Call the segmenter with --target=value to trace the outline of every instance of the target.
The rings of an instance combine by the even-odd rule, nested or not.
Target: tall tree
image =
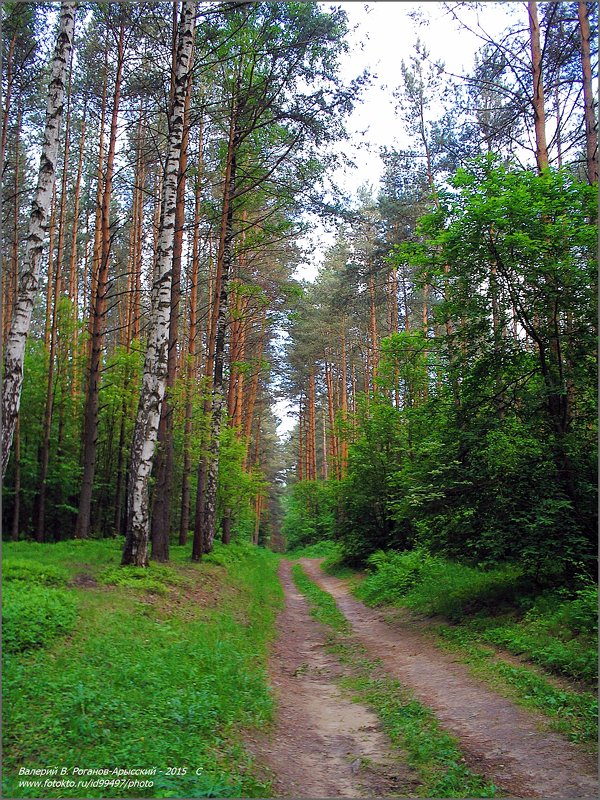
[[[38,181],[29,221],[25,264],[20,279],[13,317],[5,349],[2,400],[2,475],[6,473],[20,402],[26,339],[29,332],[33,307],[38,289],[40,264],[47,227],[48,215],[55,178],[60,126],[64,103],[65,83],[73,40],[76,4],[75,0],[63,0],[61,5],[58,34],[52,61],[44,137],[38,173]]]
[[[175,239],[175,222],[177,206],[177,186],[184,135],[184,117],[185,101],[192,62],[196,9],[195,0],[182,0],[181,14],[178,32],[173,102],[169,114],[168,154],[164,172],[161,221],[156,263],[156,275],[153,286],[152,316],[146,352],[143,376],[131,452],[127,498],[127,528],[122,563],[146,566],[148,559],[149,517],[148,482],[152,466],[162,404],[166,383],[171,305],[172,262]]]

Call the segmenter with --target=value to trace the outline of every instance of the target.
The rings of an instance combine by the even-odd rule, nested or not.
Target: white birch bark
[[[196,0],[183,0],[175,70],[175,90],[169,122],[168,154],[165,168],[162,195],[162,210],[156,262],[156,273],[152,291],[151,318],[137,416],[133,435],[127,492],[127,528],[122,563],[146,566],[148,562],[149,511],[148,483],[152,467],[163,399],[166,385],[173,255],[179,162],[183,139],[186,86],[191,63],[195,24]]]
[[[20,404],[26,341],[30,329],[33,307],[39,284],[40,264],[48,227],[48,218],[56,172],[60,127],[64,104],[65,82],[73,41],[76,6],[76,0],[63,0],[60,13],[59,30],[53,56],[49,86],[44,137],[38,173],[38,181],[28,224],[25,261],[20,277],[15,308],[5,349],[2,394],[2,477],[6,473]]]

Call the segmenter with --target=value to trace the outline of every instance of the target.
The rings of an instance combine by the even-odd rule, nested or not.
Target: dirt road
[[[285,591],[286,603],[278,621],[278,636],[270,663],[270,679],[277,696],[278,710],[276,725],[270,737],[249,743],[257,761],[266,765],[275,777],[274,786],[277,796],[296,798],[414,796],[414,787],[418,782],[414,773],[405,763],[402,753],[391,746],[374,713],[364,706],[350,701],[342,695],[335,682],[341,671],[339,662],[326,652],[325,629],[310,616],[309,606],[292,581],[290,563],[283,560],[279,574]]]
[[[491,779],[504,791],[516,797],[573,798],[597,797],[596,764],[579,752],[576,747],[558,734],[542,731],[542,718],[524,710],[498,695],[470,675],[466,666],[453,661],[451,656],[440,651],[424,636],[399,622],[388,624],[378,611],[366,607],[350,595],[344,582],[322,573],[316,560],[303,559],[301,563],[309,577],[335,598],[339,608],[349,621],[357,638],[371,654],[380,658],[387,672],[413,691],[416,697],[433,710],[444,729],[458,737],[469,764],[473,769]]]

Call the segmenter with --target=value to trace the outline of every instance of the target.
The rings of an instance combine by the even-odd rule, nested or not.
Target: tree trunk
[[[23,105],[19,104],[15,137],[15,159],[13,188],[14,192],[10,267],[5,280],[5,290],[2,300],[4,304],[2,316],[2,345],[6,343],[12,319],[13,308],[15,303],[19,278],[19,235],[20,163],[21,159],[20,150],[20,141],[23,113]]]
[[[33,306],[38,291],[40,263],[47,229],[47,220],[55,178],[56,163],[59,141],[59,128],[62,115],[66,73],[73,40],[76,4],[74,0],[63,0],[61,5],[59,31],[52,63],[44,137],[38,176],[38,181],[28,226],[25,265],[20,279],[17,300],[5,351],[2,399],[2,476],[6,472],[19,409],[23,377],[23,366],[27,336],[30,328]]]
[[[99,395],[102,372],[102,359],[106,321],[106,301],[109,288],[109,273],[111,244],[110,221],[110,210],[115,153],[116,149],[118,116],[121,92],[121,82],[124,59],[125,16],[122,8],[117,50],[117,68],[114,91],[109,143],[102,197],[100,249],[97,276],[95,282],[95,293],[92,297],[91,324],[91,343],[89,369],[84,417],[83,444],[83,471],[78,514],[75,531],[75,538],[85,538],[89,536],[91,520],[91,508],[96,461],[98,428]]]
[[[53,294],[52,317],[48,366],[46,399],[44,415],[42,438],[40,449],[40,471],[38,487],[37,515],[35,537],[38,542],[44,542],[46,491],[49,464],[50,444],[54,402],[54,376],[57,340],[58,312],[62,280],[66,219],[68,170],[70,145],[71,96],[72,76],[72,54],[71,52],[69,75],[63,163],[63,170],[61,186],[61,197],[59,221],[59,231]]]
[[[192,464],[190,446],[192,431],[192,386],[197,379],[197,372],[198,368],[196,350],[197,324],[197,306],[199,271],[199,233],[203,159],[203,123],[201,119],[199,134],[199,148],[198,165],[195,190],[194,215],[191,265],[189,282],[190,290],[188,344],[188,356],[185,372],[186,387],[185,392],[186,397],[184,431],[183,436],[183,460],[181,506],[179,545],[186,545],[190,521],[190,479]]]
[[[183,132],[179,158],[172,265],[168,352],[167,365],[166,392],[162,402],[158,438],[159,446],[157,456],[156,481],[155,485],[151,529],[151,558],[165,563],[169,558],[169,540],[171,525],[171,491],[173,479],[173,409],[170,402],[169,391],[174,388],[177,371],[177,351],[179,320],[179,309],[181,297],[181,267],[185,213],[185,193],[189,132],[189,114],[192,82],[191,84],[191,69],[188,74],[184,104]]]
[[[214,322],[214,339],[215,343],[209,454],[206,470],[206,479],[201,537],[204,552],[211,552],[213,545],[216,528],[216,508],[221,425],[225,400],[223,374],[227,320],[229,282],[232,257],[233,233],[233,209],[232,202],[235,190],[236,174],[236,152],[238,144],[236,97],[232,102],[225,176],[219,247],[217,262],[217,275],[220,275],[220,291],[213,318]]]
[[[137,415],[133,436],[129,473],[127,504],[127,531],[122,563],[146,566],[148,562],[149,515],[148,483],[153,460],[162,403],[166,385],[171,303],[171,286],[179,169],[184,137],[184,111],[189,73],[192,66],[192,52],[195,24],[195,0],[183,0],[177,50],[174,98],[169,121],[169,145],[163,184],[162,216],[156,262],[157,277],[153,290],[153,307]]]
[[[581,47],[581,57],[583,76],[584,114],[586,141],[587,171],[589,184],[598,183],[598,148],[597,133],[594,106],[594,94],[592,80],[590,33],[587,4],[586,0],[578,0],[578,12]]]
[[[536,146],[536,157],[537,167],[540,172],[548,167],[548,153],[545,126],[545,115],[544,94],[542,70],[542,52],[540,40],[540,30],[537,11],[537,2],[533,0],[528,0],[528,11],[530,35],[530,45],[532,61],[534,123]]]

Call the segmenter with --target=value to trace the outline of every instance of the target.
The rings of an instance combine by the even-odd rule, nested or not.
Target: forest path
[[[416,697],[433,710],[443,728],[458,738],[470,768],[492,779],[505,792],[516,797],[573,798],[590,798],[598,796],[595,760],[580,753],[574,745],[558,734],[543,730],[543,721],[541,717],[521,709],[495,693],[470,675],[467,666],[453,661],[452,656],[441,652],[426,637],[400,621],[387,623],[380,612],[365,606],[350,595],[346,583],[322,572],[319,560],[303,558],[300,562],[309,577],[334,597],[339,608],[351,624],[354,635],[367,649],[371,655],[380,658],[385,670],[413,692]]]
[[[336,678],[342,671],[339,662],[326,651],[326,630],[310,616],[309,605],[292,580],[290,561],[282,560],[279,573],[285,592],[285,606],[278,619],[278,637],[274,645],[269,667],[270,680],[277,697],[277,720],[269,736],[252,737],[246,742],[258,762],[267,766],[274,776],[275,796],[301,798],[414,796],[414,788],[419,782],[415,773],[404,761],[402,753],[391,746],[375,714],[364,706],[346,699],[336,685]]]

